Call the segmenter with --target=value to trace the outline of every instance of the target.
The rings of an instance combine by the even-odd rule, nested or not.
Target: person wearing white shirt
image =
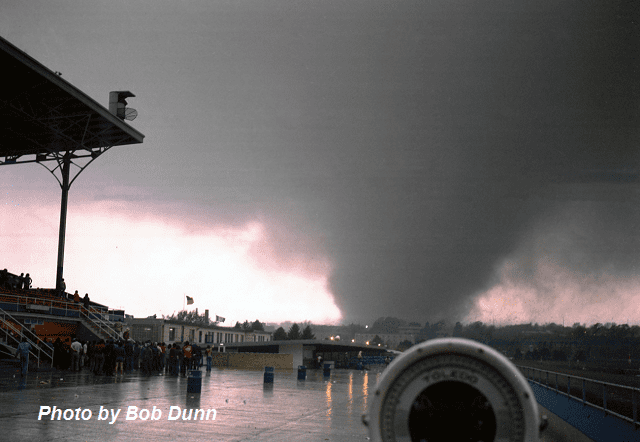
[[[80,367],[79,368],[79,363],[83,347],[81,343],[74,338],[72,343],[70,347],[71,351],[71,367],[72,371],[79,371]]]

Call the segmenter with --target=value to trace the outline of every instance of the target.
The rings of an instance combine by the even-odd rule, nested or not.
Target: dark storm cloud
[[[295,196],[327,232],[326,248],[334,263],[331,287],[347,319],[394,315],[411,318],[461,318],[468,311],[473,295],[491,286],[498,263],[516,250],[540,215],[555,211],[559,203],[552,186],[623,179],[621,186],[632,185],[637,164],[639,107],[638,17],[629,2],[560,4],[554,2],[519,4],[496,2],[457,6],[450,3],[398,3],[375,19],[361,20],[369,9],[353,10],[341,18],[352,27],[336,31],[328,24],[317,45],[342,45],[326,55],[329,67],[309,75],[309,79],[330,75],[336,85],[309,91],[310,114],[327,130],[317,130],[318,140],[302,140],[300,151],[288,155],[316,168],[303,176],[289,175],[296,184]],[[590,207],[603,222],[594,224],[589,236],[611,231],[619,218],[597,215],[613,203]],[[637,213],[617,209],[625,225],[638,221]],[[617,259],[615,249],[589,258],[604,261]],[[576,199],[585,200],[592,188],[582,186]],[[293,138],[300,132],[292,128],[289,134]]]
[[[224,3],[195,15],[165,15],[161,9],[144,12],[151,22],[139,29],[172,29],[145,39],[135,66],[156,66],[150,84],[163,84],[161,93],[141,82],[136,94],[149,100],[162,97],[161,122],[149,129],[146,147],[122,156],[116,173],[127,173],[129,186],[143,186],[165,205],[149,202],[150,210],[202,229],[212,224],[241,225],[260,219],[267,227],[265,248],[279,256],[275,265],[292,265],[320,274],[329,262],[331,289],[347,320],[365,320],[388,315],[421,320],[460,319],[467,314],[476,295],[498,282],[500,265],[511,258],[525,283],[533,247],[558,234],[553,254],[564,265],[582,266],[584,274],[614,266],[622,276],[635,270],[635,230],[639,216],[627,202],[637,200],[640,92],[637,79],[640,72],[638,18],[632,2],[460,2],[448,1],[324,1],[293,8],[289,2]],[[576,240],[577,225],[588,218],[587,240]],[[172,68],[177,55],[180,77]]]

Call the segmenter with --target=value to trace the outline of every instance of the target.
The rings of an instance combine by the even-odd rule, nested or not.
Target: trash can
[[[302,366],[298,366],[298,380],[305,380],[306,378],[306,366],[300,365]]]
[[[198,370],[191,370],[188,377],[187,382],[187,393],[201,393],[202,377],[202,372]]]
[[[264,383],[273,383],[274,381],[274,367],[267,367],[269,366],[265,367],[264,376]]]
[[[325,363],[324,365],[323,372],[324,376],[330,376],[331,370],[331,364]]]

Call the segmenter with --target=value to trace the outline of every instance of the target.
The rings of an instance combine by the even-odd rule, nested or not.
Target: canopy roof
[[[3,86],[0,90],[0,164],[8,164],[59,159],[61,153],[68,152],[75,158],[82,157],[96,157],[111,146],[142,143],[144,135],[134,129],[80,90],[4,39],[0,37],[0,65],[3,69]]]

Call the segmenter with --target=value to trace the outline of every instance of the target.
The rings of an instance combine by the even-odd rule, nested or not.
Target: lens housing
[[[478,440],[514,442],[538,440],[540,427],[537,404],[529,384],[516,367],[505,357],[492,348],[474,341],[456,338],[428,340],[411,348],[389,365],[380,379],[368,412],[364,417],[372,441],[387,442]]]

